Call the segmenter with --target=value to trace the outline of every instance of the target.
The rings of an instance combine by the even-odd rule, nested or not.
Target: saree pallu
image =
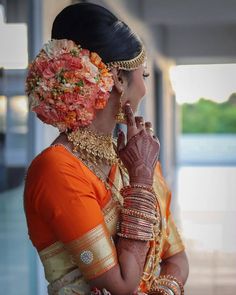
[[[38,250],[40,258],[44,267],[45,277],[49,283],[48,288],[48,294],[55,295],[89,294],[91,290],[87,281],[96,277],[115,266],[118,262],[115,245],[117,228],[121,206],[123,201],[119,191],[122,186],[128,184],[128,178],[118,167],[114,167],[111,172],[110,178],[113,185],[112,192],[106,196],[108,200],[102,206],[99,200],[102,214],[102,218],[98,219],[96,226],[92,227],[84,233],[80,234],[79,238],[60,240],[56,240],[47,247],[43,247],[42,240],[49,240],[49,233],[45,233],[39,244],[34,233],[36,226],[30,220],[30,211],[29,209],[27,219],[31,240]],[[169,257],[184,250],[184,246],[174,222],[170,210],[171,193],[162,175],[159,162],[156,168],[153,186],[157,196],[161,215],[161,227],[155,229],[155,239],[150,241],[150,245],[139,286],[139,292],[147,293],[156,277],[159,275],[161,260]],[[47,214],[53,220],[59,220],[60,210],[58,210],[48,213],[44,212],[43,218]],[[74,232],[72,223],[69,232],[71,237]],[[26,215],[29,208],[29,199],[26,204]],[[92,221],[84,218],[84,225]],[[34,192],[26,189],[26,195]],[[98,185],[98,179],[96,179],[96,190]],[[96,218],[91,215],[91,219]],[[69,215],[67,219],[71,219]]]

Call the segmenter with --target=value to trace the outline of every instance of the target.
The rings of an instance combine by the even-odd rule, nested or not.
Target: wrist
[[[136,178],[135,178],[130,178],[129,184],[132,186],[138,185],[143,186],[152,187],[153,185],[153,179]]]
[[[126,186],[121,189],[121,194],[124,190],[129,189],[139,189],[137,190],[142,191],[144,190],[149,192],[153,194],[154,195],[155,195],[155,191],[152,185],[134,182],[129,182],[131,183],[127,186]]]
[[[118,236],[125,238],[146,241],[153,240],[154,226],[160,226],[160,215],[157,211],[157,202],[156,195],[154,189],[150,186],[145,185],[141,185],[134,183],[136,184],[123,187],[120,192],[123,197],[123,207],[121,211],[121,221]]]

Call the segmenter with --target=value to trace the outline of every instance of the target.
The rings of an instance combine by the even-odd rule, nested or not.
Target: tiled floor
[[[236,295],[236,233],[235,229],[236,221],[236,167],[183,167],[179,169],[178,178],[178,207],[180,208],[181,224],[187,247],[187,251],[190,263],[190,274],[186,289],[186,295]],[[0,195],[0,295],[35,295],[36,284],[29,269],[30,264],[32,264],[32,248],[28,240],[22,204],[22,188],[19,188]]]

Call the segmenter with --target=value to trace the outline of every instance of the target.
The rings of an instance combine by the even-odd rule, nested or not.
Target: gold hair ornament
[[[144,48],[145,47],[142,47],[141,52],[134,58],[129,60],[115,61],[110,62],[106,63],[106,64],[109,69],[114,68],[118,68],[116,69],[130,71],[138,69],[145,61],[146,55]]]

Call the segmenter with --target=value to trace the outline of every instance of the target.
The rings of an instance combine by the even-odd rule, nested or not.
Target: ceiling
[[[150,30],[155,41],[157,48],[165,55],[175,59],[177,64],[206,63],[236,63],[236,0],[177,0],[109,0],[105,1],[97,1],[95,2],[105,3],[111,7],[116,7],[118,3],[123,7],[123,11],[141,20]]]

